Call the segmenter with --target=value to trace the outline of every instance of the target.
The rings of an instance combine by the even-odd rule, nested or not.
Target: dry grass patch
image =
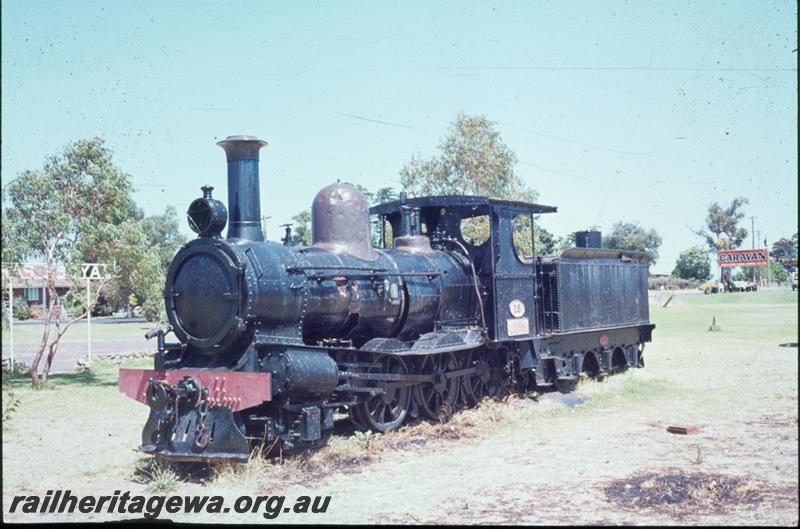
[[[145,485],[145,491],[154,494],[161,494],[173,492],[177,489],[181,478],[179,474],[183,474],[183,469],[178,468],[172,464],[152,458],[140,460],[136,463],[133,477],[134,481]]]
[[[486,399],[473,408],[459,411],[438,422],[420,421],[389,433],[355,432],[351,436],[331,435],[322,447],[292,455],[281,454],[264,457],[268,450],[255,450],[247,463],[223,463],[213,465],[211,482],[216,486],[227,489],[263,491],[276,487],[284,487],[288,484],[301,484],[311,481],[317,481],[337,472],[358,473],[366,465],[384,454],[401,450],[413,450],[443,442],[476,438],[497,428],[499,424],[529,419],[539,405],[528,399],[511,396],[502,401]]]
[[[443,443],[479,439],[495,433],[500,429],[530,423],[538,418],[563,412],[566,407],[558,400],[544,398],[537,399],[511,393],[502,400],[486,398],[474,407],[444,414],[439,422],[417,420],[393,432],[381,433],[354,431],[351,436],[331,434],[320,448],[289,454],[277,452],[269,447],[255,448],[248,462],[224,462],[207,465],[184,463],[161,463],[156,460],[147,460],[146,464],[137,464],[136,479],[154,492],[173,490],[180,482],[208,484],[222,490],[262,492],[291,485],[315,482],[337,473],[358,473],[368,464],[387,454],[410,450],[432,449]]]
[[[663,474],[650,473],[613,481],[605,489],[606,496],[609,501],[621,507],[632,510],[649,510],[679,518],[692,514],[712,514],[740,506],[751,506],[762,502],[765,485],[748,479],[721,475],[700,473],[686,474],[678,472]]]
[[[266,456],[268,449],[264,447],[256,447],[251,453],[249,460],[243,463],[227,461],[209,464],[210,482],[219,489],[255,492],[263,488],[265,484],[281,471],[280,467],[269,460]]]

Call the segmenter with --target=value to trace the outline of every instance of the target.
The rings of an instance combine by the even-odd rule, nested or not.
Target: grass
[[[238,463],[224,462],[213,465],[211,469],[210,485],[213,489],[244,491],[255,493],[264,488],[268,480],[279,470],[278,466],[268,461],[264,456],[265,449],[255,447],[249,460],[245,463]]]
[[[137,444],[137,437],[147,417],[147,408],[118,392],[117,385],[119,365],[98,359],[94,363],[91,371],[65,375],[52,375],[47,388],[42,390],[32,390],[29,377],[17,376],[11,377],[4,373],[3,388],[12,390],[19,403],[11,421],[3,423],[3,474],[4,490],[40,488],[46,484],[73,484],[91,479],[117,477],[131,472],[137,459],[132,450]],[[131,367],[150,367],[153,363],[144,359],[125,363]]]
[[[173,492],[177,489],[180,481],[179,474],[183,470],[168,463],[149,458],[138,461],[135,468],[134,477],[147,486],[145,486],[145,491],[154,494],[165,494]]]

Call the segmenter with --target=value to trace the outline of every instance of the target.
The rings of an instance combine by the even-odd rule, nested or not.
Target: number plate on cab
[[[507,319],[507,332],[508,336],[514,336],[525,335],[529,334],[529,321],[527,317],[521,318],[511,318]]]

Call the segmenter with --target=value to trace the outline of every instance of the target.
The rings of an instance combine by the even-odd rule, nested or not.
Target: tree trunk
[[[56,337],[49,346],[48,350],[48,354],[46,358],[42,373],[42,384],[46,384],[54,356],[57,350],[60,339],[63,333],[61,329],[61,308],[59,295],[56,294],[53,300],[53,304],[57,312],[56,317]]]
[[[31,366],[32,387],[35,388],[39,387],[43,382],[39,379],[38,370],[39,364],[46,348],[48,342],[52,317],[54,304],[52,301],[55,293],[55,289],[51,287],[51,283],[48,280],[47,287],[51,302],[49,307],[45,308],[45,327],[43,331],[42,339]]]
[[[88,316],[89,312],[96,304],[99,298],[101,291],[106,284],[104,280],[97,289],[93,299],[89,303],[84,313],[70,320],[62,329],[61,324],[61,311],[60,298],[53,288],[53,306],[57,309],[56,328],[56,335],[50,344],[42,374],[39,384],[43,384],[47,381],[48,375],[61,338],[75,322]],[[37,367],[47,341],[45,341],[39,354],[36,361]],[[50,321],[48,316],[48,323]]]

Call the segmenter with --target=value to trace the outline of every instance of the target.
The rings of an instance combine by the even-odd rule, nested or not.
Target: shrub
[[[672,273],[673,276],[683,279],[690,279],[707,280],[711,278],[711,265],[708,253],[703,247],[696,246],[686,250],[680,254],[677,260],[676,265]]]
[[[700,284],[700,280],[687,279],[683,279],[672,276],[650,276],[648,279],[648,288],[651,290],[661,290],[662,288],[666,290],[691,289],[695,288]]]
[[[165,318],[164,309],[164,303],[162,298],[157,297],[155,298],[150,298],[145,301],[142,306],[142,315],[150,322],[157,322]]]
[[[75,317],[84,313],[86,309],[86,293],[85,289],[73,288],[68,291],[66,295],[61,298],[62,307],[70,316]],[[115,310],[111,300],[101,295],[99,301],[92,307],[92,316],[111,316]]]
[[[34,317],[34,312],[23,298],[15,297],[14,299],[13,314],[15,321],[27,320]],[[8,324],[8,310],[7,297],[2,304],[2,321],[3,328],[7,328]]]
[[[2,425],[4,428],[9,424],[20,405],[20,401],[11,387],[3,387],[3,392],[4,394],[2,399],[3,403],[2,414]]]
[[[86,303],[86,295],[85,290],[77,288],[71,288],[65,295],[61,297],[61,305],[63,310],[69,315],[74,317],[81,314],[85,311]]]
[[[94,306],[92,310],[92,316],[109,316],[113,315],[114,310],[114,306],[112,305],[111,301],[103,297],[102,296]]]
[[[30,306],[30,308],[32,313],[32,317],[36,319],[43,319],[45,315],[45,308],[43,304],[38,304]]]

